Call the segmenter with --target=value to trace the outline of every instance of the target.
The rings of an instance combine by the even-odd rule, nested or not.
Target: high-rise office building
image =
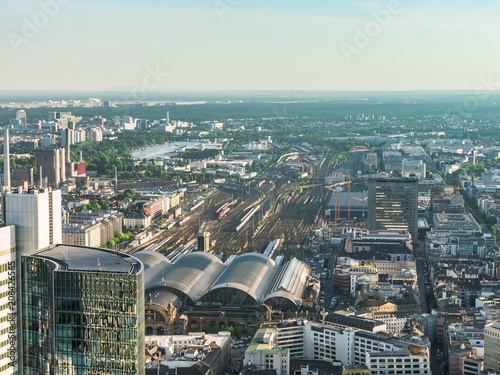
[[[120,375],[145,374],[144,335],[144,306],[143,265],[139,260],[128,255],[102,249],[63,245],[59,245],[22,258],[22,290],[23,374],[107,374]]]
[[[408,231],[411,235],[414,242],[417,240],[418,220],[418,180],[407,178],[378,178],[374,179],[370,179],[368,185],[368,230],[377,230]]]
[[[24,127],[26,126],[27,122],[27,115],[25,110],[18,110],[16,113],[16,119],[20,121],[20,125]]]
[[[210,250],[210,233],[208,232],[201,232],[203,233],[198,233],[197,237],[198,247],[198,251],[201,251],[206,252]]]
[[[500,372],[500,321],[496,321],[492,323],[485,326],[484,331],[484,370],[490,370]]]
[[[12,192],[6,194],[5,201],[5,206],[6,224],[16,226],[16,245],[18,254],[25,255],[62,242],[62,225],[61,194],[61,190],[41,189],[38,190],[34,189],[26,193]]]
[[[18,307],[16,293],[17,288],[16,279],[16,273],[19,269],[16,264],[15,227],[11,226],[0,227],[0,326],[0,375],[5,375],[17,373],[17,367],[18,351],[16,338],[17,334],[17,315]]]

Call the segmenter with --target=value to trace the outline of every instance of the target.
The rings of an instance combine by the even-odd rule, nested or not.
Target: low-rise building
[[[94,222],[86,225],[84,224],[68,224],[62,226],[62,244],[72,245],[92,247],[99,247],[101,244],[101,223]]]
[[[220,332],[217,334],[207,334],[200,332],[184,335],[172,335],[146,336],[145,340],[146,346],[146,369],[156,369],[155,373],[165,373],[165,370],[173,370],[176,374],[179,368],[186,373],[213,375],[226,373],[230,363],[231,357],[231,336],[229,332]]]
[[[290,367],[290,348],[279,348],[277,341],[277,328],[264,326],[258,330],[249,346],[245,352],[245,364],[251,364],[260,370],[275,370],[277,375],[288,375]]]
[[[126,213],[123,217],[123,226],[126,228],[148,228],[151,224],[151,215],[147,212],[144,211],[140,212],[134,212]]]

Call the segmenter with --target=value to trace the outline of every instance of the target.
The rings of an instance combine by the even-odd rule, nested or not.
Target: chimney
[[[81,164],[83,161],[83,155],[81,150],[79,153],[79,160]]]
[[[69,163],[70,163],[70,128],[66,129],[66,162]]]
[[[61,168],[60,171],[60,178],[61,182],[65,182],[66,180],[66,169],[65,154],[64,149],[60,149],[60,163],[59,167]],[[69,148],[68,149],[69,151]]]
[[[1,190],[1,201],[2,223],[7,226],[6,213],[6,195],[10,190],[10,171],[9,148],[9,134],[8,130],[5,130],[4,137],[4,184]]]
[[[5,129],[4,138],[4,185],[7,189],[7,191],[10,191],[11,186],[10,175],[10,161],[9,156],[10,158],[9,147],[9,131]]]
[[[42,170],[42,166],[39,166],[39,171],[38,175],[39,179],[39,187],[40,189],[43,188],[43,179]]]

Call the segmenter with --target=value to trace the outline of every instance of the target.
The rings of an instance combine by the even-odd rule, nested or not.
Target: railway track
[[[185,226],[172,228],[158,237],[153,248],[161,253],[169,254],[180,246],[196,239],[197,232],[206,231],[211,232],[211,242],[215,244],[213,248],[214,253],[222,255],[222,261],[231,255],[252,251],[263,252],[269,243],[278,238],[281,243],[278,251],[283,255],[295,256],[300,258],[304,258],[302,242],[303,238],[308,235],[315,226],[315,221],[322,201],[326,195],[325,189],[321,186],[299,191],[288,200],[287,204],[281,201],[280,196],[292,190],[293,186],[286,180],[263,184],[257,189],[258,182],[253,182],[249,193],[242,194],[240,189],[234,191],[222,188],[211,195],[202,206],[187,215],[192,217]],[[324,180],[331,168],[333,153],[328,153],[312,177],[318,180]],[[239,232],[234,231],[241,219],[253,207],[261,206]],[[219,220],[215,211],[224,204],[231,202],[237,198],[238,202]]]

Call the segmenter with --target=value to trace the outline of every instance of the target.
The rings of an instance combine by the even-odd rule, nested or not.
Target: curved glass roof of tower
[[[31,255],[35,257],[42,257],[53,261],[58,264],[59,270],[70,271],[100,272],[119,273],[131,274],[138,272],[141,268],[141,264],[139,260],[127,254],[112,251],[104,249],[70,245],[58,245]]]

